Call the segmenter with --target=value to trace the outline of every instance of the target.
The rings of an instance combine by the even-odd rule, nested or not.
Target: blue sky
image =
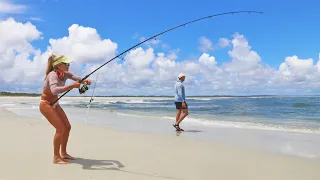
[[[264,15],[256,14],[244,14],[221,16],[208,20],[200,21],[183,28],[175,30],[161,36],[160,38],[168,44],[173,49],[180,48],[180,58],[187,57],[194,55],[198,55],[202,52],[197,51],[197,41],[200,36],[205,36],[216,43],[219,37],[230,37],[233,33],[238,32],[245,35],[253,49],[259,53],[263,60],[263,62],[275,67],[279,66],[286,56],[296,55],[302,58],[318,59],[320,34],[317,21],[320,16],[319,6],[320,2],[316,1],[255,1],[251,0],[231,1],[215,1],[209,0],[187,1],[178,1],[164,0],[152,4],[148,1],[139,0],[135,1],[124,0],[110,1],[96,0],[92,1],[58,0],[31,0],[25,1],[17,0],[13,2],[22,4],[26,4],[30,7],[23,16],[38,17],[44,21],[33,22],[43,34],[44,39],[38,42],[38,47],[45,48],[48,44],[48,39],[62,37],[68,34],[67,28],[74,23],[84,26],[94,27],[103,38],[110,38],[119,44],[119,51],[122,51],[138,42],[138,41],[132,38],[136,33],[145,37],[149,37],[166,29],[193,19],[213,14],[230,11],[247,10],[255,10],[264,12]],[[212,53],[219,59],[219,63],[225,60],[231,60],[227,56],[226,49]]]
[[[191,74],[198,66],[184,60],[196,61],[204,54],[199,49],[199,37],[205,37],[213,42],[214,50],[209,52],[210,57],[214,57],[217,64],[226,73],[216,74],[209,73],[200,75],[194,74],[195,77],[204,79],[203,83],[208,83],[204,77],[209,74],[216,76],[215,81],[221,81],[219,85],[208,86],[208,92],[213,88],[219,89],[223,93],[233,88],[234,92],[249,92],[250,87],[262,86],[267,83],[273,84],[268,87],[271,93],[280,93],[283,88],[291,86],[287,93],[298,92],[301,87],[301,81],[305,81],[308,86],[307,92],[318,92],[315,83],[320,77],[306,61],[300,61],[304,59],[313,58],[313,66],[318,62],[320,50],[319,45],[320,36],[318,19],[320,15],[319,8],[320,2],[314,1],[277,1],[273,0],[267,1],[240,0],[220,1],[207,0],[189,1],[175,1],[163,0],[152,4],[148,1],[138,0],[134,1],[124,0],[111,1],[95,0],[91,1],[59,0],[0,0],[0,3],[5,1],[14,4],[23,5],[27,8],[18,13],[3,13],[0,6],[0,20],[12,17],[15,21],[25,23],[29,21],[41,32],[43,38],[29,42],[34,48],[39,49],[44,53],[49,45],[49,39],[59,39],[63,37],[68,37],[68,28],[75,23],[80,26],[94,28],[102,39],[109,39],[117,44],[116,53],[117,54],[138,43],[140,39],[135,37],[143,37],[147,38],[167,29],[198,18],[223,12],[249,10],[261,11],[265,14],[240,14],[220,16],[200,21],[175,30],[157,37],[170,48],[164,49],[161,45],[153,46],[155,53],[176,51],[178,56],[176,62],[186,62],[185,66],[176,66],[184,68],[189,67]],[[248,65],[240,61],[228,65],[229,70],[241,63],[243,67],[237,70],[240,74],[246,71],[245,66],[253,65],[250,70],[255,71],[250,78],[253,81],[247,81],[240,89],[237,78],[244,80],[249,78],[245,75],[235,78],[233,74],[220,65],[231,62],[233,58],[239,61],[238,56],[242,55],[251,61]],[[218,48],[219,38],[227,38],[232,41],[234,33],[242,34],[251,47],[250,51],[246,52],[246,48],[235,50],[233,45],[226,48]],[[266,66],[262,74],[255,65],[257,59],[251,55],[254,50],[262,60],[261,64]],[[170,88],[171,84],[160,84],[152,86],[144,81],[141,75],[136,82],[145,87],[158,87],[164,86]],[[257,76],[268,76],[269,66],[276,70],[270,77],[263,78]],[[279,66],[284,63],[287,57],[292,58],[292,63],[288,62],[280,70]],[[197,88],[196,81],[189,83],[195,93]],[[311,68],[313,72],[311,80],[307,72]],[[255,84],[255,78],[261,80],[260,85]],[[145,43],[143,53],[149,47]],[[233,57],[227,53],[235,51]],[[227,75],[230,80],[224,80]],[[170,70],[169,74],[177,71]],[[238,36],[235,40],[242,40]],[[33,56],[28,59],[33,61]],[[138,92],[144,93],[145,89]],[[298,56],[296,60],[293,56]],[[219,72],[215,68],[214,72]]]

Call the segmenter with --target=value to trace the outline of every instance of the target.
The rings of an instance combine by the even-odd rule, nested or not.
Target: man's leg
[[[178,125],[178,123],[180,119],[181,111],[182,107],[182,103],[180,102],[175,102],[176,110],[176,121],[174,125],[173,126],[177,129],[175,130],[179,130],[180,129]]]
[[[188,106],[186,102],[185,101],[185,106],[183,105],[181,106],[182,108],[183,113],[182,116],[181,115],[178,121],[177,124],[178,126],[180,124],[183,119],[184,121],[184,119],[188,114]]]
[[[188,115],[188,109],[182,109],[183,113],[181,117],[180,115],[180,118],[177,123],[178,126],[184,118]]]
[[[180,117],[181,113],[181,109],[176,109],[176,124],[178,124]]]

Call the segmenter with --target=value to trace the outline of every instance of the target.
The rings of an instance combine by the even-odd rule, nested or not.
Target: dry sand
[[[28,118],[16,115],[0,107],[0,140],[1,144],[0,153],[0,180],[85,180],[94,179],[103,180],[107,179],[114,180],[185,180],[307,180],[320,180],[320,162],[318,161],[257,151],[258,150],[243,149],[212,142],[198,141],[186,139],[180,136],[164,136],[120,131],[78,123],[73,123],[68,147],[69,153],[78,159],[67,165],[57,165],[52,163],[54,128],[45,120]]]

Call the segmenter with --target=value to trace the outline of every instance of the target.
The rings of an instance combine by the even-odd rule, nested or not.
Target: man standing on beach
[[[179,74],[178,76],[178,80],[176,81],[175,88],[175,95],[174,99],[176,108],[176,122],[173,126],[175,127],[177,131],[185,131],[179,127],[179,125],[184,118],[188,115],[188,108],[187,104],[185,100],[185,89],[183,83],[185,80],[185,75],[183,74]],[[181,116],[181,112],[182,110],[183,114]]]

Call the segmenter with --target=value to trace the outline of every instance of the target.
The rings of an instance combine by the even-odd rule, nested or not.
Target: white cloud
[[[175,75],[171,72],[174,72],[176,68],[176,64],[175,60],[177,57],[176,53],[174,56],[170,55],[170,54],[166,57],[164,53],[158,53],[156,58],[152,66],[156,76],[154,78],[160,85],[162,81],[163,83],[167,82],[171,82],[175,80]]]
[[[178,54],[180,50],[178,49],[174,51],[170,51],[168,54],[168,58],[174,60],[176,60],[178,58]]]
[[[42,33],[38,31],[36,27],[30,23],[25,23],[25,24],[14,21],[14,19],[10,18],[4,21],[0,21],[0,65],[1,69],[3,69],[0,73],[0,78],[7,82],[16,83],[22,82],[24,78],[33,77],[39,76],[39,69],[33,65],[39,63],[37,60],[32,62],[28,59],[30,54],[37,54],[38,51],[30,44],[30,41],[36,40],[41,38]]]
[[[13,13],[20,13],[24,12],[27,8],[27,6],[18,4],[14,4],[7,0],[0,0],[0,14],[2,13],[6,14]]]
[[[186,74],[195,74],[199,72],[200,70],[200,65],[196,62],[194,62],[190,61],[192,62],[185,61],[182,65],[181,70],[182,68],[185,73],[186,71]]]
[[[138,70],[147,68],[152,61],[154,60],[154,55],[153,50],[154,49],[150,48],[145,51],[140,46],[139,48],[132,50],[126,55],[124,59],[125,59],[124,65],[131,69]]]
[[[219,47],[224,48],[229,46],[231,41],[229,39],[225,38],[220,38],[218,43]]]
[[[205,53],[201,55],[199,59],[199,62],[204,65],[204,66],[209,68],[212,67],[216,66],[217,64],[216,59],[215,61],[215,57],[211,56],[210,58],[210,55],[206,53]]]
[[[193,59],[184,59],[179,56],[179,49],[166,52],[157,51],[151,47],[145,48],[139,47],[128,52],[122,61],[114,60],[89,77],[93,81],[99,72],[97,88],[94,94],[113,95],[153,95],[157,94],[172,95],[172,89],[178,73],[183,73],[187,75],[186,81],[187,95],[241,94],[271,94],[298,93],[309,93],[320,88],[319,80],[320,66],[320,54],[317,62],[310,58],[300,58],[295,55],[286,57],[278,68],[269,67],[250,45],[244,35],[235,32],[231,40],[220,40],[221,47],[230,46],[228,53],[230,59],[221,64],[222,60],[206,52]],[[41,89],[49,54],[54,51],[66,55],[74,60],[70,70],[82,77],[90,73],[102,64],[116,55],[118,45],[110,39],[102,39],[96,29],[75,24],[68,27],[68,34],[63,37],[49,40],[48,48],[43,52],[30,44],[34,41],[42,38],[42,33],[32,23],[20,23],[11,18],[0,22],[0,69],[0,81],[3,85],[0,91],[9,89],[24,90],[31,92],[41,93]],[[72,95],[76,95],[78,91],[72,91]],[[84,64],[85,68],[81,69]]]
[[[237,33],[233,35],[233,39],[231,42],[233,46],[232,50],[228,51],[229,56],[232,58],[232,61],[223,65],[226,72],[231,72],[245,73],[256,70],[259,66],[261,59],[257,52],[251,50],[251,46],[248,45],[248,42],[244,36]]]
[[[199,45],[198,49],[202,52],[206,52],[211,51],[214,49],[213,46],[212,41],[207,38],[203,36],[199,38]]]
[[[29,41],[32,41],[40,38],[41,34],[42,33],[37,30],[36,26],[32,25],[31,23],[27,23],[23,24],[15,21],[14,19],[10,18],[4,21],[0,21],[0,37],[1,41],[0,42],[0,51],[3,50],[7,50],[7,48],[12,48],[14,45],[16,49],[17,48],[27,45]]]
[[[116,51],[117,47],[117,44],[113,42],[109,39],[104,39],[102,40],[96,30],[92,28],[80,26],[76,24],[71,25],[68,30],[70,36],[57,39],[49,39],[50,47],[50,51],[55,52],[66,55],[70,58],[74,59],[75,63],[99,63],[106,59],[110,59],[115,56]]]
[[[293,73],[299,73],[306,74],[313,71],[314,66],[313,63],[313,59],[310,58],[306,59],[300,59],[296,56],[292,56],[290,57],[286,57],[285,62],[280,65],[280,69],[281,71],[283,67],[284,68]]]
[[[290,57],[286,57],[284,62],[280,64],[279,69],[278,75],[282,80],[290,82],[294,82],[298,83],[312,81],[316,80],[316,81],[320,80],[319,77],[319,70],[318,72],[319,66],[319,61],[315,66],[312,58],[304,59],[299,59],[298,56],[292,56]]]

